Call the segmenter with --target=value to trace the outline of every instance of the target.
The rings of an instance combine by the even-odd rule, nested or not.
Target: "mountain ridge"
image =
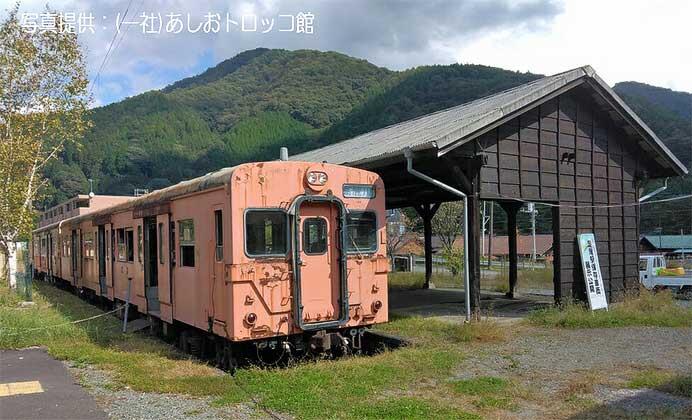
[[[226,166],[231,166],[244,161],[272,159],[280,146],[288,146],[293,154],[486,96],[543,77],[538,74],[510,71],[494,67],[470,64],[432,65],[396,72],[337,52],[259,48],[245,51],[214,66],[197,75],[179,80],[160,90],[150,91],[93,110],[91,117],[94,123],[81,148],[70,147],[45,172],[51,183],[46,192],[46,205],[87,190],[87,177],[95,180],[95,192],[103,194],[130,194],[134,188],[156,189]],[[681,116],[688,93],[672,91],[635,82],[615,84],[614,89],[688,166],[692,162],[691,129]],[[683,182],[680,189],[691,187]]]

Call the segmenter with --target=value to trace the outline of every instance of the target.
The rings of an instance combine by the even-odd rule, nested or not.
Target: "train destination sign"
[[[577,239],[581,257],[584,276],[589,304],[592,310],[603,309],[607,310],[608,306],[597,252],[595,237],[593,233],[587,233],[585,234],[578,234]]]

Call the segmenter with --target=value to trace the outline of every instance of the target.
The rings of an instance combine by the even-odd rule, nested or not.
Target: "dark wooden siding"
[[[553,212],[554,217],[557,285],[558,297],[585,298],[579,254],[576,244],[576,234],[591,232],[595,233],[605,286],[612,299],[618,299],[628,290],[638,285],[638,208],[632,205],[621,207],[569,207],[574,206],[605,206],[637,203],[638,197],[635,178],[638,167],[636,146],[605,111],[600,110],[590,96],[578,91],[570,91],[529,111],[480,137],[478,142],[488,156],[487,164],[481,170],[481,198],[488,199],[520,198],[526,200],[558,203],[562,206]]]

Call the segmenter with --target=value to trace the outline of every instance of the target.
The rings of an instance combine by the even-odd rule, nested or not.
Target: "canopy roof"
[[[467,103],[399,123],[318,149],[293,156],[292,160],[324,162],[354,166],[368,165],[372,167],[374,162],[402,155],[407,148],[414,151],[432,149],[440,156],[520,114],[577,86],[586,83],[592,87],[599,102],[613,111],[610,115],[620,123],[646,153],[653,151],[652,156],[662,170],[653,176],[685,175],[688,170],[653,132],[596,73],[590,66],[583,66],[569,71],[546,77]]]

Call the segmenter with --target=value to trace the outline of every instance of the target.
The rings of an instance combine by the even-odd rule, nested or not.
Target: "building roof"
[[[615,110],[630,127],[630,132],[638,134],[643,148],[655,151],[655,160],[672,174],[682,175],[687,173],[687,169],[670,151],[655,134],[596,73],[589,65],[533,81],[480,99],[402,122],[318,149],[293,156],[292,160],[325,162],[355,166],[386,158],[402,155],[406,149],[417,150],[434,149],[441,155],[477,137],[486,130],[512,118],[528,109],[554,97],[582,83],[588,83],[599,93],[602,100]]]
[[[657,249],[664,249],[671,250],[692,248],[692,235],[644,235],[641,239],[647,241],[651,246]]]

